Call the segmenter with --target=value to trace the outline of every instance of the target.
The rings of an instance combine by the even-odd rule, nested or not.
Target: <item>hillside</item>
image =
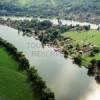
[[[63,6],[68,7],[64,9],[71,9],[77,7],[77,8],[80,7],[90,7],[90,10],[93,6],[95,9],[93,10],[98,9],[100,9],[100,1],[98,0],[15,0],[17,1],[13,0],[2,0],[4,1],[0,1],[0,4],[4,4],[5,5],[6,4],[11,5],[15,5],[21,7],[30,7],[36,5],[34,6],[39,6],[40,5],[41,6],[48,5],[52,7],[62,6],[63,8]]]
[[[6,5],[6,4],[10,5],[14,5],[20,7],[30,7],[36,5],[34,6],[39,6],[40,5],[41,6],[48,5],[52,7],[56,7],[60,6],[64,7],[62,6],[67,7],[64,9],[71,9],[81,7],[81,9],[88,8],[87,10],[93,8],[95,8],[92,10],[98,9],[99,11],[100,7],[100,1],[98,0],[15,0],[17,1],[13,0],[2,0],[4,1],[0,1],[1,4]]]
[[[100,1],[98,0],[15,0],[17,1],[13,0],[2,0],[4,1],[0,1],[0,14],[3,15],[24,15],[31,16],[29,15],[36,16],[42,16],[44,17],[57,16],[76,19],[82,20],[80,19],[86,20],[100,22]]]

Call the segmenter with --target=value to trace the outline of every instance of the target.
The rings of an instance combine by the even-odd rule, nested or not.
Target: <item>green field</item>
[[[84,42],[91,43],[95,45],[100,45],[100,31],[94,30],[91,30],[87,31],[74,31],[66,32],[62,35],[65,37],[67,36],[72,38],[73,39],[78,43],[83,43]]]
[[[74,40],[76,41],[72,44],[79,44],[80,46],[86,43],[89,43],[100,46],[100,31],[96,30],[90,30],[88,31],[74,31],[66,32],[62,34],[64,37],[70,37]],[[96,53],[94,57],[91,57],[87,54],[86,54],[82,56],[83,58],[83,65],[88,65],[92,59],[95,59],[100,60],[100,53],[97,53],[97,55]]]
[[[4,49],[5,48],[0,48],[0,100],[33,100],[32,94],[33,96],[29,83],[25,80],[27,79],[26,75],[22,73],[17,71],[18,69],[18,63],[14,60],[12,58]],[[36,100],[35,98],[34,100]]]

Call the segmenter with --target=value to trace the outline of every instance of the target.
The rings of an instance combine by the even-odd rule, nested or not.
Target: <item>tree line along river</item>
[[[100,94],[99,96],[100,90],[100,85],[97,84],[93,77],[89,77],[87,74],[87,69],[83,68],[79,68],[78,66],[73,64],[71,59],[65,59],[63,55],[58,52],[55,52],[53,48],[46,46],[43,49],[39,40],[35,40],[35,39],[36,38],[32,37],[23,36],[23,33],[18,33],[18,31],[12,28],[6,26],[0,25],[0,37],[1,37],[11,43],[18,48],[18,50],[23,52],[26,56],[30,62],[30,64],[35,66],[39,73],[43,78],[46,82],[48,87],[50,87],[53,92],[54,90],[55,95],[57,100],[99,100],[100,98]]]

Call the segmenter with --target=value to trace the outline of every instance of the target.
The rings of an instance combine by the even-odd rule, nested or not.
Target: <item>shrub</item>
[[[80,66],[82,65],[82,58],[79,54],[78,56],[74,57],[74,63],[75,63]]]

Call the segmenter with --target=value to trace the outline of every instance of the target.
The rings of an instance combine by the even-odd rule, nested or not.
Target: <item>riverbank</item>
[[[98,45],[95,46],[95,44],[90,43],[86,43],[84,42],[81,46],[79,43],[75,43],[76,40],[72,39],[70,36],[66,37],[62,36],[61,34],[65,33],[63,32],[69,32],[69,34],[72,30],[73,32],[77,31],[79,33],[83,32],[81,31],[86,31],[88,33],[92,26],[94,28],[98,28],[95,30],[99,32],[99,27],[93,26],[89,25],[85,26],[81,23],[83,26],[78,25],[74,22],[71,26],[70,21],[69,24],[70,26],[65,25],[66,22],[63,19],[62,22],[61,21],[59,25],[54,26],[50,20],[41,19],[25,20],[25,18],[22,19],[24,20],[17,19],[19,20],[12,19],[14,20],[8,19],[5,20],[1,19],[0,23],[11,27],[19,30],[18,31],[18,32],[22,31],[23,33],[23,35],[27,35],[30,36],[34,35],[41,41],[42,45],[46,45],[44,44],[50,45],[50,46],[55,48],[55,51],[60,51],[58,52],[63,53],[65,58],[69,57],[68,56],[72,57],[72,58],[76,64],[78,64],[80,66],[84,66],[88,67],[91,63],[92,62],[90,61],[94,59],[94,55],[99,53],[100,51]],[[89,57],[92,59],[90,60],[86,60],[87,56],[89,59]],[[85,57],[82,56],[85,54]],[[96,50],[97,52],[94,51]],[[62,23],[63,21],[63,25]],[[96,60],[98,60],[97,58]]]
[[[100,45],[99,47],[100,42],[99,39],[100,35],[100,31],[98,30],[90,30],[88,31],[81,31],[77,32],[79,31],[74,31],[66,32],[62,34],[65,38],[68,37],[72,38],[74,41],[74,45],[78,45],[76,44],[80,45],[78,46],[80,53],[83,53],[83,58],[87,64],[91,64],[90,63],[92,59],[100,60]]]
[[[20,72],[17,72],[17,71],[21,71],[22,72],[22,76],[24,76],[25,75],[25,78],[24,79],[22,79],[23,81],[22,81],[23,82],[23,81],[26,81],[26,83],[22,83],[22,87],[21,87],[22,88],[23,86],[25,86],[24,88],[25,89],[25,87],[26,87],[27,90],[27,86],[24,85],[28,84],[28,87],[31,87],[31,88],[29,88],[31,92],[28,92],[29,94],[26,95],[26,94],[23,94],[25,99],[24,100],[27,100],[28,97],[28,100],[33,100],[34,99],[34,100],[43,100],[46,99],[47,100],[51,99],[51,100],[55,100],[54,94],[53,94],[49,88],[47,88],[46,84],[45,84],[45,82],[42,80],[42,78],[38,75],[37,70],[34,67],[31,68],[29,62],[23,54],[22,52],[19,52],[17,51],[17,48],[14,47],[13,45],[5,41],[5,40],[2,39],[2,38],[0,38],[0,47],[3,47],[8,52],[8,54],[6,53],[7,55],[10,54],[11,55],[11,60],[13,58],[14,60],[11,61],[11,63],[9,62],[9,64],[8,65],[6,65],[7,63],[3,63],[4,61],[3,61],[4,59],[0,60],[1,63],[0,64],[4,65],[5,64],[5,66],[8,66],[8,69],[9,67],[15,67],[15,66],[13,66],[13,64],[12,61],[14,62],[17,64],[18,68],[16,68],[16,73],[19,73],[21,75],[21,73]],[[14,100],[22,100],[24,98],[20,97],[17,95],[17,97],[13,94],[13,96],[11,96],[12,98],[11,100],[13,100],[14,99]],[[7,77],[8,77],[8,80],[9,80],[9,84],[12,84],[12,83],[10,83],[11,82],[11,80],[10,81],[8,76],[9,76],[9,74],[11,75],[12,74],[12,76],[13,76],[14,73],[12,73],[12,69],[11,69],[11,73],[9,69],[9,72]],[[11,87],[12,88],[12,92],[10,92],[11,94],[5,96],[9,97],[9,95],[12,95],[13,92],[13,90],[15,87],[11,87],[12,85],[9,88]],[[26,90],[23,92],[21,91],[20,95],[23,93],[27,93],[27,91]],[[18,82],[19,84],[18,83],[19,87],[21,86],[21,83],[20,82]],[[4,55],[2,55],[2,53],[0,55],[4,57]],[[13,79],[14,77],[12,77],[12,82],[13,82]],[[1,75],[0,77],[2,77],[2,73],[0,75]],[[12,64],[12,66],[9,65],[9,64]],[[2,92],[3,90],[0,93],[4,93]],[[17,74],[16,74],[16,77],[17,77]],[[16,84],[14,84],[15,85],[17,84],[17,81]],[[4,84],[4,87],[6,84]],[[25,98],[25,96],[28,96]],[[20,78],[21,79],[19,76],[18,78]],[[16,98],[18,97],[19,99]],[[4,78],[5,76],[3,76]],[[16,94],[16,92],[14,92]],[[4,94],[2,94],[3,96]],[[7,60],[8,63],[8,60]],[[18,81],[18,80],[15,80]],[[6,93],[7,93],[7,90]],[[3,53],[3,54],[5,54]],[[18,90],[18,91],[20,91]],[[1,50],[2,51],[2,50]],[[8,65],[9,65],[9,66]],[[2,66],[1,66],[2,67]],[[2,68],[1,68],[2,69]],[[4,69],[5,70],[5,69]],[[11,77],[10,77],[11,78]],[[25,80],[24,80],[25,79]],[[3,80],[4,81],[4,80]],[[20,81],[20,80],[19,80]],[[5,90],[4,90],[5,91]],[[29,97],[30,96],[30,97]],[[33,96],[33,97],[32,97]],[[15,99],[14,98],[15,98]],[[30,98],[30,99],[29,99]]]
[[[58,24],[58,19],[56,18],[47,18],[33,17],[20,17],[16,16],[18,17],[14,16],[0,16],[0,18],[1,18],[5,20],[9,19],[14,20],[33,20],[38,19],[36,20],[43,21],[48,20],[52,22],[54,25],[58,25],[59,23]],[[82,26],[86,26],[90,25],[90,28],[93,29],[98,29],[96,28],[100,27],[100,25],[99,24],[95,24],[87,22],[82,21],[70,20],[61,19],[60,18],[62,25],[66,25],[70,26],[71,25],[75,26],[78,25]]]
[[[98,95],[99,97],[100,85],[96,83],[95,78],[95,76],[90,76],[92,75],[88,74],[88,70],[85,68],[84,67],[80,68],[76,65],[71,62],[73,61],[69,59],[65,59],[63,56],[63,54],[60,54],[58,51],[56,56],[55,53],[53,49],[54,48],[49,47],[45,46],[47,47],[42,48],[41,44],[39,40],[35,40],[33,36],[31,37],[24,35],[24,37],[22,32],[18,33],[18,30],[16,30],[7,26],[3,25],[0,25],[0,37],[1,37],[6,40],[10,43],[11,43],[19,49],[17,50],[24,52],[25,56],[27,57],[30,62],[31,66],[34,65],[36,66],[36,70],[37,68],[40,76],[41,75],[46,82],[48,86],[49,87],[53,90],[56,96],[56,100],[65,100],[69,98],[69,100],[79,100],[82,98],[85,100],[92,100],[87,97],[90,96],[94,96],[95,98],[95,92],[96,94],[98,90]],[[74,87],[74,92],[73,90]],[[82,88],[81,90],[79,89]],[[46,49],[46,53],[45,51]],[[77,90],[77,94],[76,92]],[[97,81],[97,78],[96,79]]]

